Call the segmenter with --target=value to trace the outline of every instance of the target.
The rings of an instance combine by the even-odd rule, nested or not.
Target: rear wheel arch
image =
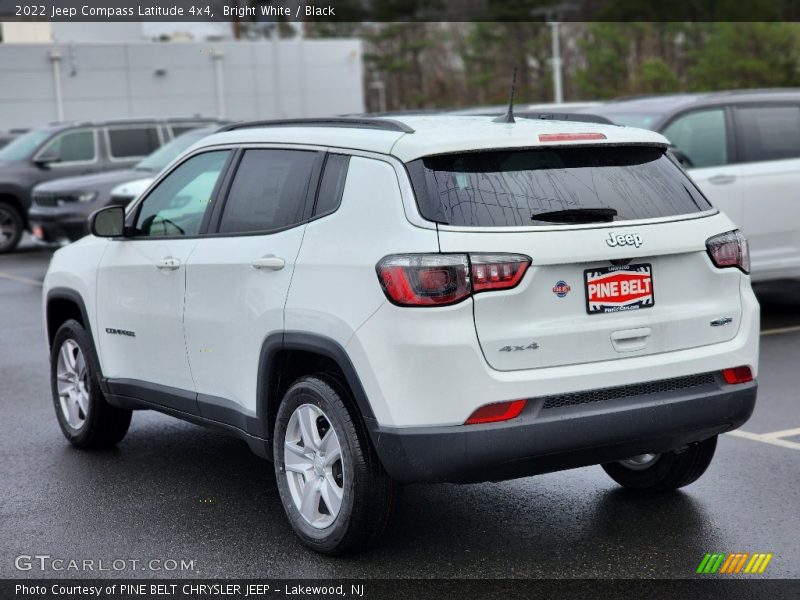
[[[344,348],[336,341],[321,335],[297,332],[274,333],[267,337],[262,345],[259,365],[257,391],[258,403],[258,415],[265,429],[264,437],[268,439],[272,437],[276,416],[282,397],[293,383],[303,376],[324,373],[348,390],[354,402],[354,408],[372,438],[375,417],[356,371]]]

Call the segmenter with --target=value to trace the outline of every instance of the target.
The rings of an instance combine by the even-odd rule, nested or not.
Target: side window
[[[266,232],[287,227],[302,222],[309,182],[318,153],[311,151],[259,149],[245,151],[233,180],[224,209],[219,230],[225,233]]]
[[[709,167],[728,164],[728,142],[724,109],[712,109],[692,112],[678,117],[661,133],[691,161],[690,166],[696,168]]]
[[[757,107],[739,107],[735,111],[741,160],[746,162],[776,160],[800,157],[800,106],[759,106]]]
[[[66,132],[56,137],[44,148],[39,153],[40,155],[51,154],[59,157],[58,164],[77,162],[90,162],[94,161],[96,157],[95,146],[95,137],[94,130],[89,129]]]
[[[173,137],[177,137],[189,131],[203,127],[208,126],[201,123],[190,123],[186,124],[176,125],[174,124],[170,126]]]
[[[231,151],[226,150],[205,153],[194,156],[181,164],[166,176],[144,200],[140,207],[135,223],[133,235],[138,237],[183,236],[197,235],[217,182]]]
[[[314,216],[319,216],[328,214],[334,212],[339,206],[343,193],[350,157],[347,155],[329,154],[325,163],[314,212]]]
[[[131,127],[129,128],[111,128],[107,129],[110,154],[112,158],[119,159],[126,159],[141,158],[150,154],[155,150],[161,146],[157,127]]]

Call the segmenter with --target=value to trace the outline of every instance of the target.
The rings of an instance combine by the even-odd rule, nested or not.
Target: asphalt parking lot
[[[800,539],[797,534],[797,508],[800,502],[800,414],[795,376],[800,354],[800,282],[782,282],[758,288],[763,320],[759,400],[753,417],[739,433],[722,435],[714,462],[704,477],[683,491],[666,496],[640,497],[623,492],[597,466],[515,481],[465,486],[440,485],[407,487],[396,525],[382,544],[366,555],[327,559],[307,550],[296,540],[282,512],[270,465],[252,455],[243,442],[151,412],[136,412],[128,437],[112,452],[81,452],[69,446],[58,429],[50,396],[46,345],[41,323],[40,286],[51,251],[25,244],[17,254],[0,256],[0,306],[2,310],[2,349],[0,353],[0,402],[5,415],[0,445],[0,577],[86,577],[89,573],[17,571],[14,558],[22,554],[44,554],[67,559],[194,560],[191,570],[155,572],[132,568],[93,576],[144,577],[386,578],[691,577],[707,552],[767,552],[775,554],[763,577],[800,578]]]

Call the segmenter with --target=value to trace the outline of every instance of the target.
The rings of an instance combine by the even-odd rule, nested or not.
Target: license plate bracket
[[[653,290],[652,265],[648,263],[641,263],[627,265],[591,268],[584,271],[584,284],[586,303],[587,314],[601,314],[636,310],[653,307],[655,300]]]

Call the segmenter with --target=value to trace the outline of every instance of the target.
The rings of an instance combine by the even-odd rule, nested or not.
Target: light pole
[[[551,29],[552,57],[551,61],[553,74],[554,102],[559,104],[563,102],[562,66],[560,47],[560,22],[556,21],[552,21],[547,23]]]
[[[560,26],[563,13],[574,10],[578,7],[574,4],[565,2],[557,5],[533,10],[530,12],[531,16],[544,16],[546,24],[551,28],[551,64],[553,80],[553,94],[555,103],[563,103],[562,63],[560,47]]]

